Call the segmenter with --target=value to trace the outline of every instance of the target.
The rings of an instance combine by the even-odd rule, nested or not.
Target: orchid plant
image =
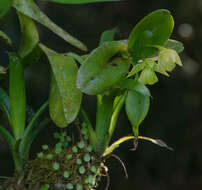
[[[98,47],[87,53],[79,55],[73,52],[65,53],[59,53],[49,48],[40,41],[35,22],[39,22],[55,33],[67,42],[83,51],[87,51],[87,47],[82,42],[75,38],[52,22],[38,7],[33,0],[0,0],[0,17],[1,19],[12,6],[17,12],[21,28],[22,40],[17,50],[13,45],[11,39],[1,30],[0,35],[9,57],[9,64],[7,68],[0,66],[0,76],[2,80],[9,74],[9,93],[0,87],[0,104],[2,111],[6,114],[10,126],[10,130],[1,125],[0,133],[8,144],[13,157],[15,169],[14,176],[8,179],[2,187],[9,190],[30,189],[50,190],[55,189],[67,189],[88,190],[96,188],[103,173],[108,176],[107,168],[104,163],[107,158],[111,155],[120,160],[113,152],[122,143],[129,140],[133,140],[134,150],[138,147],[138,140],[146,140],[171,150],[163,141],[139,135],[139,129],[149,110],[151,94],[147,86],[158,82],[157,72],[168,77],[176,65],[183,66],[178,53],[184,50],[182,43],[170,39],[174,25],[173,18],[169,11],[163,9],[154,11],[141,20],[134,28],[127,39],[121,40],[115,40],[116,28],[105,31],[101,36]],[[35,113],[26,102],[24,73],[27,67],[37,62],[43,54],[48,58],[51,68],[51,76],[50,93],[47,101]],[[59,142],[52,147],[48,145],[43,145],[42,150],[33,161],[29,159],[30,147],[39,132],[51,121],[64,130],[61,134],[55,132],[54,136]],[[115,142],[111,143],[111,139],[114,133],[119,115],[125,105],[126,114],[131,124],[133,135],[120,138]],[[85,94],[97,97],[96,121],[94,126],[88,116],[86,108],[82,106],[82,98]],[[94,3],[114,0],[48,0],[51,2],[67,4]],[[65,130],[72,122],[78,129],[77,140],[72,139],[71,134],[67,134]],[[50,120],[44,113],[49,110]]]

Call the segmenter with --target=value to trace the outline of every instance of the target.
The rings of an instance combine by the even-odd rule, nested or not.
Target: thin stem
[[[109,130],[109,136],[108,143],[110,143],[110,141],[116,127],[116,125],[118,118],[120,112],[123,106],[125,101],[126,93],[124,93],[124,94],[120,96],[117,104],[115,108],[114,109],[111,119]]]

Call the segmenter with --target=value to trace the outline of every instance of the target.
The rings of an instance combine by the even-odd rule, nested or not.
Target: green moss
[[[60,167],[59,163],[55,162],[54,162],[52,167],[53,167],[54,170],[58,170]]]
[[[84,141],[80,141],[77,145],[80,149],[82,149],[86,146],[85,145]]]
[[[86,153],[84,156],[84,158],[83,158],[85,162],[89,162],[91,159],[91,158],[90,154]]]
[[[74,153],[78,153],[78,148],[75,146],[72,147],[72,152]]]
[[[42,149],[44,150],[48,150],[48,145],[42,145]]]
[[[69,178],[70,174],[68,171],[64,171],[63,175],[65,179],[66,177],[66,179]]]
[[[88,142],[82,139],[75,145],[69,145],[66,149],[60,142],[56,144],[54,149],[48,148],[47,154],[41,153],[42,158],[37,158],[28,162],[26,166],[25,171],[26,176],[30,176],[25,180],[27,186],[29,190],[36,189],[40,189],[41,185],[45,184],[49,184],[50,186],[49,190],[54,190],[56,184],[66,185],[66,189],[73,189],[77,190],[78,189],[89,190],[94,189],[101,175],[100,170],[101,172],[101,165],[102,161],[95,153],[92,148],[88,143]],[[78,148],[79,143],[84,144],[84,148]],[[60,153],[55,152],[56,148],[60,149]],[[77,187],[77,183],[78,184],[82,185]]]
[[[73,185],[70,183],[69,182],[66,186],[67,189],[69,190],[73,189]]]
[[[78,165],[82,164],[82,161],[79,157],[76,161],[76,162]]]
[[[82,165],[79,169],[79,173],[82,174],[84,174],[86,171],[85,167],[83,166]]]

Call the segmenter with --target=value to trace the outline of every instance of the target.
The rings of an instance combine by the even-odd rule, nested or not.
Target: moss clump
[[[101,171],[103,164],[103,160],[99,157],[96,154],[93,150],[93,148],[89,143],[84,137],[88,136],[86,127],[83,123],[78,143],[72,144],[71,139],[64,131],[62,134],[57,133],[53,136],[60,141],[52,149],[46,145],[42,145],[42,152],[37,155],[37,158],[28,162],[25,168],[26,175],[25,183],[28,188],[26,189],[39,189],[48,183],[49,187],[48,190],[59,189],[66,190],[70,189],[81,190],[89,190],[95,188],[101,176]]]

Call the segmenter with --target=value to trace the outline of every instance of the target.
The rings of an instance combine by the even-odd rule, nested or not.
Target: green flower
[[[145,85],[152,85],[156,83],[157,81],[158,83],[158,79],[155,73],[151,68],[147,67],[141,72],[139,79],[139,83],[140,82]]]
[[[175,50],[163,48],[160,52],[158,58],[158,63],[155,68],[155,72],[156,71],[164,75],[169,76],[167,72],[170,72],[175,68],[176,64],[180,66],[182,66],[182,63],[178,54]]]

